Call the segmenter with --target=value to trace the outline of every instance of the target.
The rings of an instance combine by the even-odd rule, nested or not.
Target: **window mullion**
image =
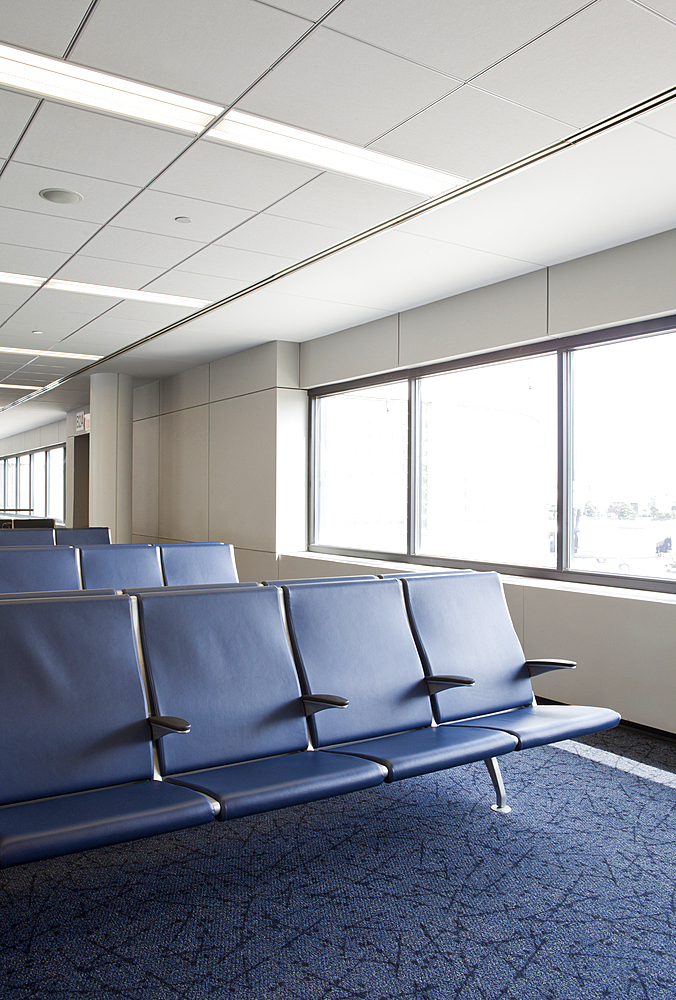
[[[420,443],[421,424],[420,415],[420,402],[419,383],[418,379],[410,378],[409,383],[409,436],[408,459],[408,555],[415,555],[420,549],[420,523],[421,501],[420,491],[421,481],[420,458],[421,454]]]
[[[572,382],[571,374],[572,364],[572,352],[568,350],[559,350],[558,355],[557,388],[558,426],[557,553],[557,570],[561,572],[570,568],[574,533],[572,499]]]

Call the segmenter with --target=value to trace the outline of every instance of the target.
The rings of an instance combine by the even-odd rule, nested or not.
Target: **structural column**
[[[132,478],[132,377],[127,375],[103,373],[90,375],[90,477],[89,524],[110,527],[112,542],[131,542]]]

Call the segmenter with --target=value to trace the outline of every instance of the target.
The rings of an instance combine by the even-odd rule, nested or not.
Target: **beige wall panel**
[[[393,369],[399,365],[398,348],[398,315],[390,316],[353,328],[303,343],[300,348],[300,385],[305,388],[364,376]]]
[[[162,414],[205,404],[209,401],[209,365],[203,365],[164,379],[160,383],[160,410]]]
[[[277,376],[276,383],[277,387],[297,389],[300,387],[300,344],[283,341],[276,341],[277,359]]]
[[[132,534],[132,544],[154,544],[158,542],[157,536],[152,536],[140,535]]]
[[[159,446],[160,417],[154,417],[135,421],[133,428],[133,475],[132,498],[132,536],[144,536],[142,540],[148,540],[144,537],[156,538],[159,530]]]
[[[204,541],[208,539],[208,498],[209,476],[208,463],[209,423],[208,406],[200,406],[160,416],[159,503],[159,534],[165,538],[193,541]]]
[[[550,334],[555,335],[580,331],[676,312],[676,229],[552,267],[550,271]]]
[[[277,389],[277,419],[276,524],[277,550],[297,550],[305,547],[307,539],[306,515],[307,508],[307,395],[303,390]]]
[[[546,268],[537,271],[419,307],[402,313],[400,317],[400,366],[409,366],[476,353],[544,338],[547,332],[547,283]]]
[[[296,579],[305,578],[359,575],[376,575],[380,573],[394,572],[395,570],[383,565],[376,567],[371,563],[357,560],[349,561],[314,553],[302,554],[290,554],[282,553],[278,558],[279,579]]]
[[[676,702],[676,603],[611,595],[604,596],[528,586],[524,588],[524,624],[526,657],[562,657],[578,661],[577,670],[556,672],[539,678],[533,685],[537,694],[564,702],[612,707],[629,721],[669,731],[675,730],[674,706]]]
[[[523,586],[510,584],[505,582],[504,587],[505,598],[514,627],[521,643],[524,644],[524,590]]]
[[[273,341],[210,363],[210,399],[214,401],[232,398],[267,389],[273,388],[277,385],[278,365],[278,356],[277,345]]]
[[[275,436],[277,413],[277,390],[269,390],[212,403],[209,408],[211,419],[210,442],[209,523],[209,539],[230,542],[241,548],[274,552],[276,548],[276,459]]]
[[[154,381],[138,387],[134,389],[133,398],[133,420],[137,420],[159,415],[160,411],[160,381]]]
[[[24,431],[23,450],[28,451],[40,448],[41,444],[41,428],[38,427],[25,432]],[[50,444],[54,443],[54,438],[46,443]]]
[[[264,580],[274,580],[278,578],[275,552],[269,551],[260,551],[235,547],[235,557],[239,580],[243,582],[260,582]]]

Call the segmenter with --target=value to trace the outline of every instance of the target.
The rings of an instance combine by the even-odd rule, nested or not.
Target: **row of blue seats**
[[[306,802],[477,761],[485,761],[499,799],[493,808],[508,812],[497,756],[616,725],[620,717],[609,709],[535,705],[529,676],[544,670],[575,666],[567,661],[526,661],[510,620],[498,575],[478,573],[297,585],[146,593],[139,595],[3,601],[0,606],[3,653],[0,666],[3,767],[0,773],[0,860],[6,866],[226,819]]]
[[[108,544],[76,547],[61,546],[0,548],[0,594],[102,589],[122,590],[132,588],[201,584],[222,584],[238,581],[233,546],[217,542],[196,543],[113,545]]]
[[[23,547],[60,545],[77,546],[99,544],[110,544],[110,529],[106,527],[88,527],[76,529],[71,528],[23,529],[12,528],[0,530],[0,546],[16,546]]]

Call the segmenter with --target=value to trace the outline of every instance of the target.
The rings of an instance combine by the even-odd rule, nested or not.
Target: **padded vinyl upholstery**
[[[134,587],[158,587],[164,584],[160,562],[158,547],[150,545],[120,544],[105,544],[92,546],[83,546],[80,550],[84,589],[112,588],[118,590]]]
[[[56,545],[70,545],[78,547],[83,545],[106,544],[110,544],[110,529],[107,527],[87,527],[83,528],[56,528]]]
[[[460,728],[465,726],[484,727],[511,733],[518,739],[518,749],[525,749],[615,727],[620,721],[620,715],[611,709],[583,706],[551,705],[539,705],[472,719],[465,722],[457,722],[446,728]]]
[[[17,546],[21,547],[34,546],[43,546],[54,545],[55,541],[53,529],[6,529],[0,531],[0,545],[5,546]]]
[[[215,542],[210,543],[189,543],[163,544],[159,546],[160,550],[165,584],[169,586],[201,584],[221,584],[238,582],[233,546]]]
[[[457,687],[433,696],[436,718],[440,723],[531,704],[533,697],[530,676],[524,664],[525,658],[506,606],[500,580],[496,573],[467,573],[434,577],[406,578],[402,581],[412,626],[427,674],[463,675],[473,677],[476,683],[473,687]]]
[[[409,627],[400,585],[397,580],[290,586],[284,589],[290,631],[305,692],[330,694],[348,698],[350,703],[346,710],[320,712],[311,717],[310,724],[314,745],[320,747],[428,726],[433,720],[422,667]]]
[[[53,591],[81,590],[76,548],[51,546],[47,547],[7,548],[0,548],[0,593],[8,594]]]
[[[280,580],[262,581],[265,586],[308,585],[318,583],[339,583],[380,579],[374,575],[361,575],[359,576],[335,577],[307,578]]]
[[[11,594],[0,594],[0,601],[17,600],[39,600],[59,598],[94,596],[112,596],[116,594],[115,590],[111,588],[90,591],[76,590],[35,592]]]

